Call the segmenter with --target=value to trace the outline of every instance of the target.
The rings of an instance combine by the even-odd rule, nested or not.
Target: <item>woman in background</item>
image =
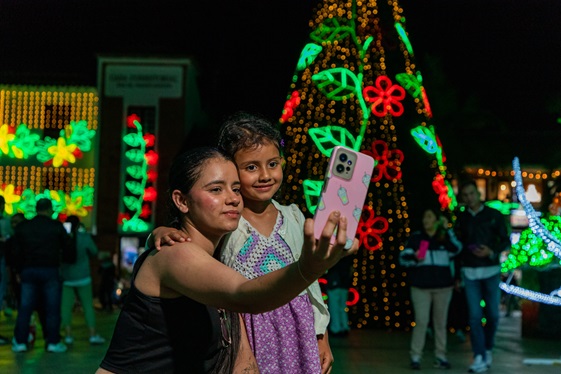
[[[453,230],[449,228],[447,219],[434,209],[428,208],[423,211],[422,220],[422,229],[412,233],[404,249],[400,255],[400,264],[409,268],[408,272],[411,289],[411,300],[414,308],[415,318],[415,325],[412,336],[410,353],[412,369],[417,370],[421,368],[420,363],[425,343],[430,316],[431,306],[435,341],[435,359],[434,366],[438,368],[449,369],[451,366],[446,357],[448,308],[451,300],[454,281],[451,266],[451,259],[461,251],[462,246],[455,236]]]

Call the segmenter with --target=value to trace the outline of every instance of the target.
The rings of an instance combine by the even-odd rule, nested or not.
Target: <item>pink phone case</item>
[[[314,231],[316,239],[320,237],[328,217],[332,211],[337,210],[348,220],[346,249],[350,248],[357,231],[374,166],[374,159],[368,155],[340,146],[335,146],[332,152],[325,176],[325,181],[314,217]],[[335,241],[336,232],[331,241]]]

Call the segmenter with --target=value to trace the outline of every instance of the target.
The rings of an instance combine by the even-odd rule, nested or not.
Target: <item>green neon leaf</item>
[[[133,218],[129,220],[125,219],[124,218],[123,223],[122,230],[126,232],[145,232],[150,230],[151,229],[151,225],[150,225],[146,222],[138,218]]]
[[[313,43],[308,43],[303,49],[297,64],[297,70],[300,71],[305,69],[314,62],[315,59],[319,54],[322,50],[322,47]]]
[[[327,127],[309,128],[308,133],[321,153],[328,157],[330,157],[334,147],[339,145],[348,147],[355,150],[356,140],[352,134],[346,128],[338,126],[325,126]]]
[[[123,140],[128,146],[133,147],[139,147],[143,144],[145,143],[143,138],[140,134],[136,133],[129,133],[123,137]]]
[[[57,144],[57,140],[49,137],[46,137],[42,140],[38,140],[36,144],[37,144],[38,150],[37,155],[37,159],[41,162],[46,162],[52,159],[53,157],[52,155],[48,153],[48,148]]]
[[[341,101],[349,98],[355,95],[361,96],[361,83],[355,74],[347,68],[334,68],[322,71],[312,76],[312,80],[323,94],[329,99]]]
[[[127,151],[126,150],[125,154],[127,158],[133,162],[143,162],[144,160],[144,152],[140,151],[142,150],[135,149],[131,149]]]
[[[142,179],[145,173],[144,168],[138,165],[131,165],[126,168],[126,171],[132,178],[137,179]]]
[[[10,143],[10,150],[14,157],[20,159],[26,159],[31,156],[37,153],[38,149],[36,143],[41,137],[37,134],[33,134],[25,124],[21,124],[16,128],[15,137]]]
[[[394,25],[399,35],[406,47],[410,55],[414,55],[413,49],[406,32],[402,24],[398,22]]]
[[[84,120],[76,122],[72,121],[70,123],[71,132],[67,144],[76,144],[82,152],[87,152],[91,150],[92,141],[90,140],[95,137],[96,131],[88,129],[87,125],[87,121]]]
[[[412,96],[416,98],[420,98],[422,93],[421,90],[421,84],[416,76],[412,74],[404,73],[398,73],[395,77],[399,84]]]
[[[307,207],[310,213],[314,214],[317,208],[318,201],[325,181],[317,181],[305,179],[303,182],[304,195]]]
[[[426,152],[430,154],[434,154],[438,151],[440,147],[439,147],[434,133],[430,127],[419,125],[411,130],[411,134],[422,149]]]
[[[328,18],[314,31],[310,34],[310,38],[315,41],[321,44],[325,42],[331,42],[344,39],[350,35],[354,38],[355,32],[352,20],[341,18]]]
[[[125,182],[125,185],[130,192],[135,195],[143,195],[144,189],[143,185],[141,183],[134,181],[129,181]]]
[[[129,210],[133,211],[137,209],[138,209],[139,204],[139,200],[137,197],[129,196],[124,196],[123,199],[123,201],[125,205]]]

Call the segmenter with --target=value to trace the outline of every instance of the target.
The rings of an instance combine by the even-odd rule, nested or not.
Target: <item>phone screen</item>
[[[71,233],[72,225],[70,222],[64,222],[63,225],[67,232],[68,233],[70,234]]]

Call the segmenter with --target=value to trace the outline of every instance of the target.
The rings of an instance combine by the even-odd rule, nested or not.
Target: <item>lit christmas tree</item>
[[[281,197],[285,203],[297,203],[308,216],[314,213],[323,184],[325,168],[333,146],[342,145],[370,155],[377,161],[358,231],[361,247],[354,263],[355,271],[349,312],[352,325],[358,328],[373,327],[410,329],[412,317],[405,271],[398,266],[398,258],[410,232],[409,195],[440,203],[441,209],[452,211],[457,205],[446,172],[444,153],[431,121],[432,115],[422,76],[414,61],[414,54],[405,25],[403,10],[397,1],[328,1],[320,1],[310,22],[310,42],[303,48],[280,120],[280,127],[283,134],[286,164],[284,188]],[[409,182],[414,183],[410,188],[415,194],[405,190]]]

